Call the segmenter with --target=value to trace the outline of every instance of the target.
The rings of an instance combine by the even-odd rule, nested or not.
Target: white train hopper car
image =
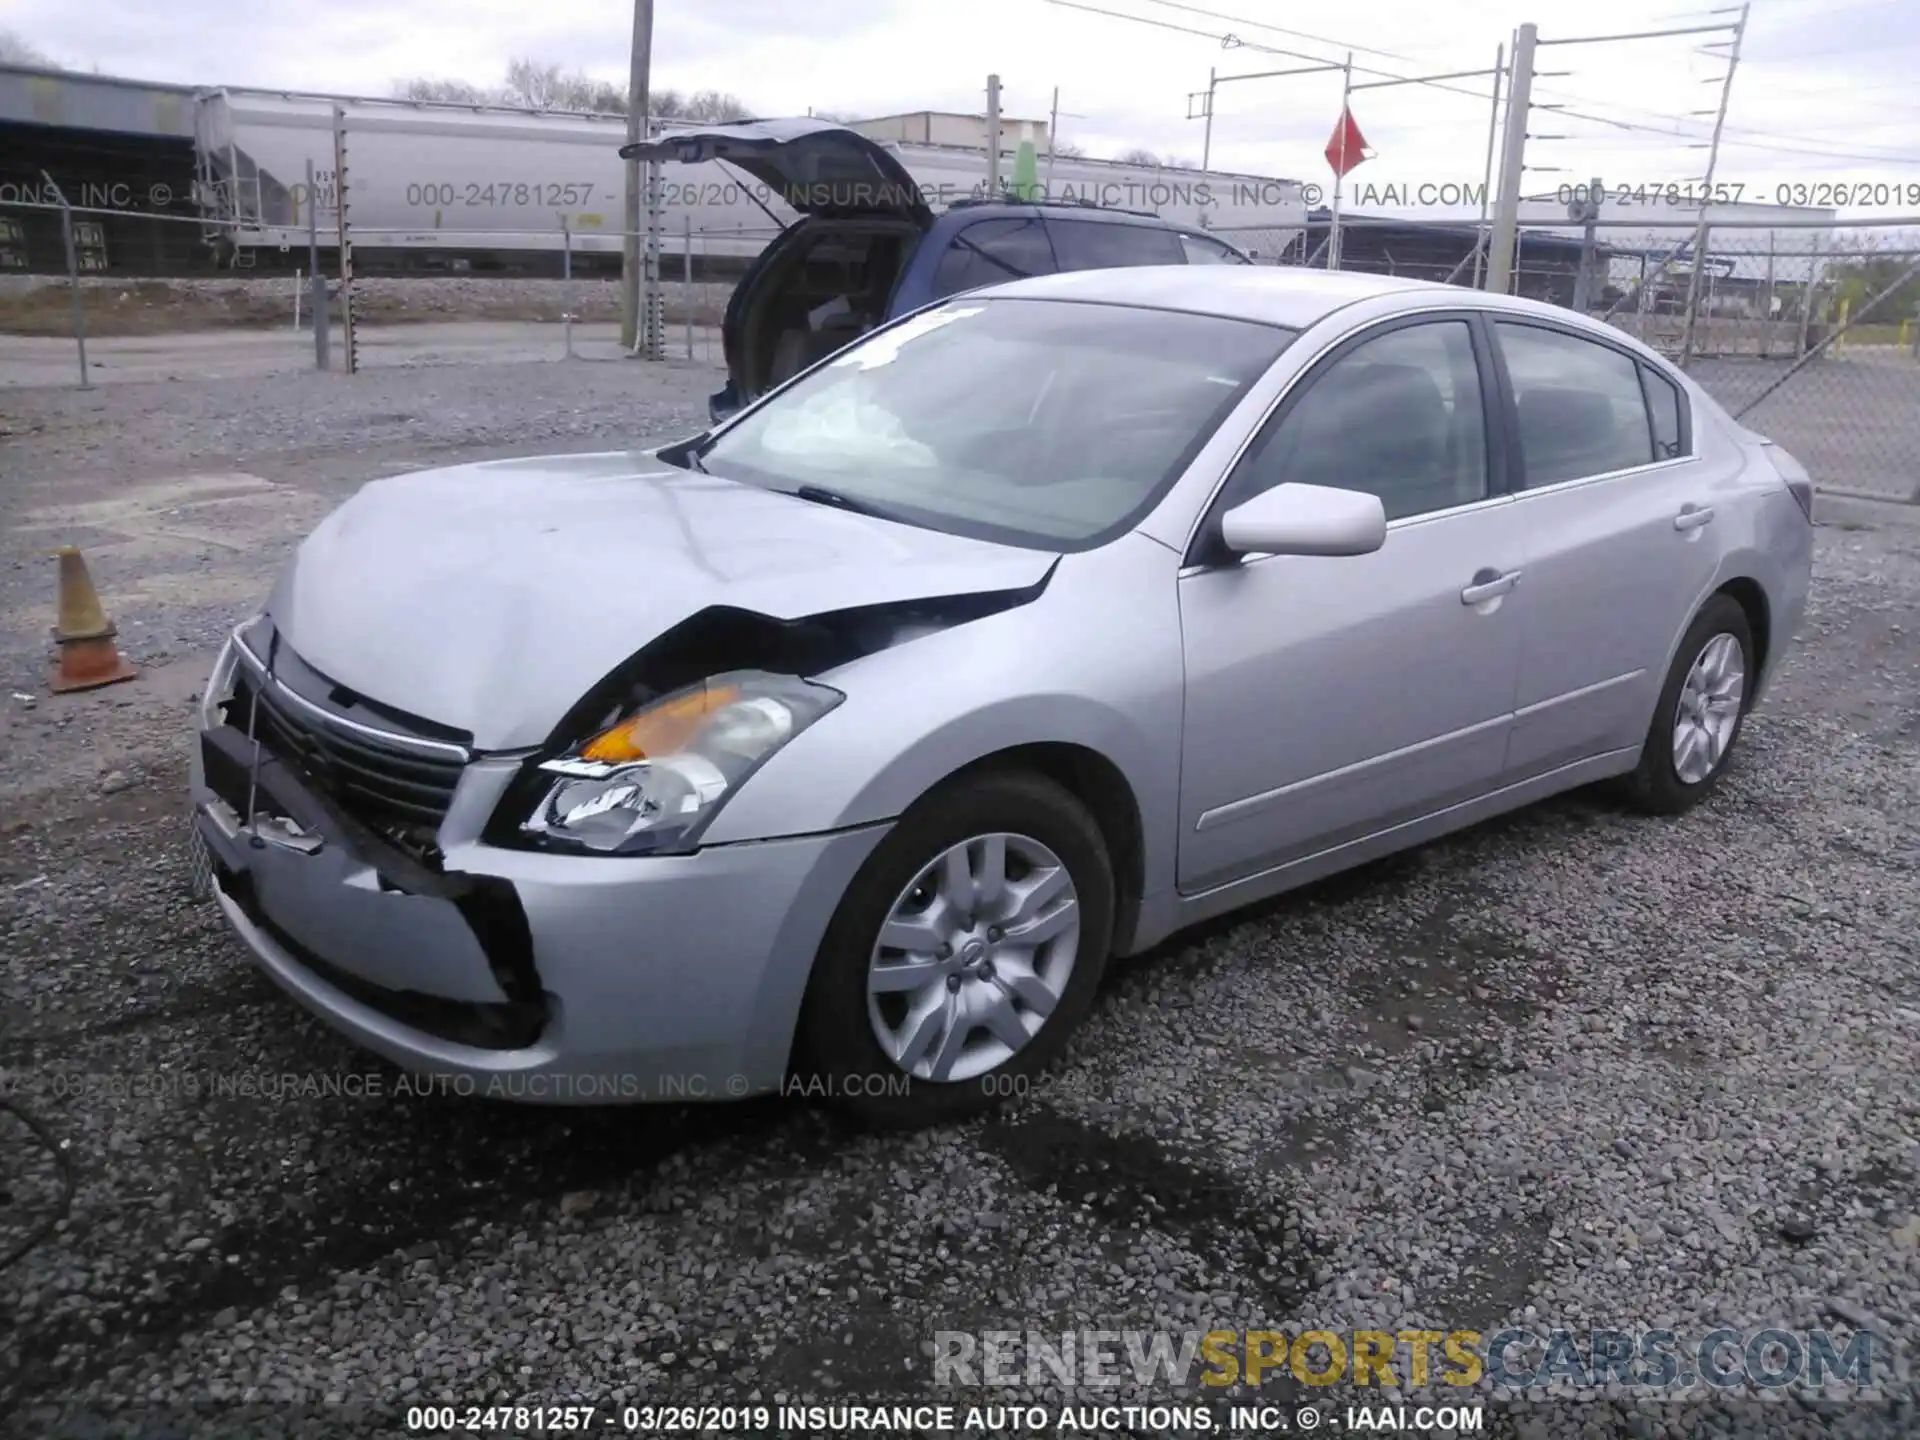
[[[563,251],[570,249],[577,273],[618,266],[623,215],[625,121],[621,117],[221,88],[200,93],[195,125],[202,207],[232,263],[246,267],[298,264],[308,247],[310,222],[328,259],[337,242],[334,111],[339,110],[346,158],[348,215],[356,260],[381,268],[448,267],[558,273]],[[1296,182],[1236,174],[1148,167],[1062,157],[1051,165],[1049,198],[1150,211],[1196,226],[1303,227],[1307,208]],[[675,276],[691,232],[696,266],[744,263],[797,216],[778,196],[722,162],[663,166],[659,196],[666,275]],[[987,176],[984,151],[890,143],[935,210],[983,193]]]

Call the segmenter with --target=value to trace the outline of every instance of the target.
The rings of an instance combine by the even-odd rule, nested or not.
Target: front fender
[[[819,678],[844,692],[845,702],[785,747],[752,776],[715,819],[704,843],[722,844],[844,829],[895,818],[944,779],[973,763],[1014,747],[1043,743],[1083,746],[1114,764],[1130,786],[1141,816],[1147,890],[1170,881],[1175,835],[1184,674],[1173,555],[1154,542],[1133,535],[1097,551],[1067,556],[1042,597],[1032,603],[872,653]]]

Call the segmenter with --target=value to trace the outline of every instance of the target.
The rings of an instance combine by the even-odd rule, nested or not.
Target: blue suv
[[[683,131],[621,149],[623,158],[684,163],[727,161],[782,198],[801,215],[757,256],[732,293],[722,324],[728,384],[709,401],[716,422],[885,321],[952,294],[999,281],[1066,270],[1205,263],[1249,264],[1249,257],[1217,239],[1150,214],[1080,205],[992,200],[959,203],[936,215],[898,155],[843,125],[820,118],[741,121]]]

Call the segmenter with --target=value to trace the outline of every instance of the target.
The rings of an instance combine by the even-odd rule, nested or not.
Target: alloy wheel
[[[1036,1037],[1065,993],[1080,948],[1080,903],[1072,876],[1053,850],[1024,834],[994,833],[971,837],[943,851],[899,894],[888,913],[870,957],[867,981],[869,1017],[875,1037],[893,1062],[916,1079],[950,1083],[975,1078],[998,1068]]]
[[[1695,785],[1709,778],[1722,762],[1737,727],[1744,697],[1745,663],[1742,647],[1734,635],[1724,632],[1713,635],[1699,652],[1687,674],[1678,699],[1673,722],[1672,751],[1675,774],[1684,784]]]

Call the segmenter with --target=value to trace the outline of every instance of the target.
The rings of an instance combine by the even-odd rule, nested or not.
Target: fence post
[[[1774,302],[1775,232],[1768,230],[1767,235],[1768,250],[1766,260],[1763,300],[1761,358],[1771,358],[1774,318]]]
[[[305,275],[303,269],[297,266],[293,291],[293,316],[292,327],[297,333],[301,328],[303,292]]]
[[[571,336],[571,326],[574,318],[575,300],[571,260],[571,229],[569,220],[564,214],[561,218],[563,237],[563,341],[565,358],[572,359],[574,355]]]
[[[1800,317],[1795,356],[1796,361],[1805,356],[1807,352],[1812,313],[1818,286],[1819,267],[1823,254],[1823,235],[1816,231],[1809,250],[1808,273],[1802,292]]]
[[[1696,329],[1701,291],[1702,267],[1707,264],[1711,231],[1705,220],[1706,210],[1703,203],[1700,222],[1696,233],[1686,307],[1684,312],[1680,354],[1678,361],[1681,368],[1686,368],[1694,357],[1696,345]]]
[[[690,210],[683,217],[684,224],[683,239],[683,273],[684,287],[686,357],[690,363],[694,357],[694,323],[695,289],[693,259],[693,235]]]
[[[81,296],[77,250],[71,206],[57,184],[47,172],[42,170],[42,176],[61,208],[63,237],[71,298],[74,336],[77,348],[80,387],[84,389],[90,388],[89,368],[86,354],[84,309]]]

